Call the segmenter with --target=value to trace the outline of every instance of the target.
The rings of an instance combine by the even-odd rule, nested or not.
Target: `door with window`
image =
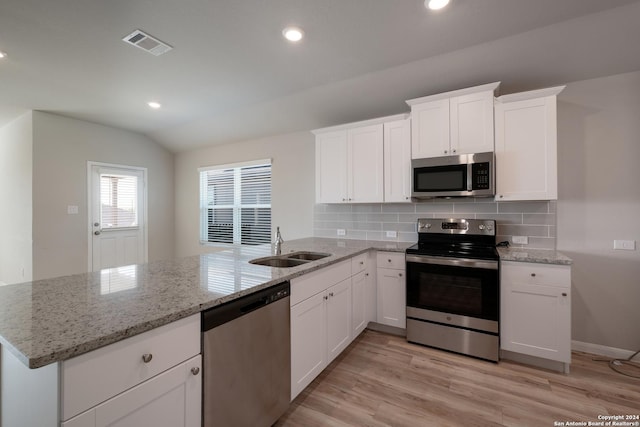
[[[89,189],[91,203],[89,212],[90,226],[90,270],[97,271],[101,269],[147,262],[147,243],[145,203],[146,199],[146,169],[112,165],[99,164],[89,162],[90,185]]]

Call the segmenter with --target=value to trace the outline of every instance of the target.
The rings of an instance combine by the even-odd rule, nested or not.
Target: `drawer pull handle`
[[[152,359],[152,354],[143,354],[142,357],[143,362],[145,363],[149,363]]]
[[[330,297],[333,297],[334,295],[333,291],[332,293],[331,291],[329,294]]]
[[[325,300],[328,300],[328,296],[324,295],[326,296],[323,296],[324,301]]]
[[[531,277],[536,277],[536,274],[535,273],[531,273]]]
[[[364,262],[362,261],[360,261],[360,265],[364,265]]]
[[[194,376],[199,374],[200,370],[200,368],[198,367],[194,367],[190,369],[191,372]]]
[[[565,297],[567,296],[567,293],[562,293],[562,296]]]
[[[392,260],[390,259],[388,259],[388,262],[392,262]]]
[[[399,277],[402,277],[403,276],[402,273],[399,273]]]

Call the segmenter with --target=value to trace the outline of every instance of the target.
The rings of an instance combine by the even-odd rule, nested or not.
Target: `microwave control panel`
[[[490,162],[484,162],[480,163],[474,163],[470,166],[472,167],[471,180],[472,190],[490,189],[491,179],[490,166]]]

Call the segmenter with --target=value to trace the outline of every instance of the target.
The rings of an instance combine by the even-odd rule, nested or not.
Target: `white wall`
[[[88,243],[87,162],[93,161],[148,168],[148,227],[149,261],[173,258],[174,238],[174,195],[173,154],[149,138],[136,133],[43,112],[33,112],[33,278],[37,279],[86,272],[88,268]],[[79,215],[67,215],[67,205],[78,205]]]
[[[572,274],[572,331],[574,340],[630,350],[640,350],[640,246],[634,251],[613,251],[613,239],[640,240],[640,72],[631,73],[571,83],[559,96],[558,112],[559,198],[557,205],[557,248],[574,259]]]
[[[272,228],[280,226],[284,240],[313,236],[314,181],[314,136],[309,132],[302,132],[216,146],[176,154],[175,163],[176,208],[175,212],[176,248],[176,256],[186,256],[211,251],[211,247],[199,245],[199,182],[198,167],[220,165],[267,158],[272,158]]]
[[[32,113],[28,112],[0,129],[0,202],[1,206],[0,211],[0,281],[9,284],[24,282],[32,280],[32,151],[33,147],[32,134]]]

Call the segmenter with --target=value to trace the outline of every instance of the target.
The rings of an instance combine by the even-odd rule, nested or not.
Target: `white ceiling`
[[[203,146],[310,129],[409,111],[403,100],[493,81],[502,81],[501,93],[537,88],[611,74],[640,70],[640,0],[453,0],[449,8],[438,13],[429,12],[419,0],[4,0],[0,4],[0,49],[10,55],[0,62],[0,126],[28,109],[47,111],[144,133],[176,152]],[[157,58],[120,40],[136,29],[141,29],[173,46],[173,50]],[[290,44],[281,37],[282,28],[293,23],[302,27],[307,35],[301,44]],[[163,103],[162,110],[152,111],[145,104],[152,99]]]

